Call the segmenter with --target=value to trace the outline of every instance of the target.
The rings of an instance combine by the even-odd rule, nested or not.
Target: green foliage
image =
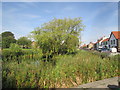
[[[3,49],[2,52],[2,60],[4,61],[13,60],[17,61],[18,59],[22,59],[20,60],[25,59],[29,59],[40,60],[42,56],[42,52],[41,49],[22,49],[16,44],[11,44],[11,45],[10,49]]]
[[[14,38],[14,34],[12,32],[8,31],[2,33],[2,38],[6,37],[10,37]]]
[[[32,32],[33,36],[33,37],[42,50],[43,54],[47,56],[51,54],[56,54],[54,55],[59,54],[70,53],[76,51],[76,47],[78,46],[79,42],[80,31],[82,31],[84,27],[84,24],[83,26],[81,18],[79,18],[69,19],[71,18],[57,19],[56,18],[51,21],[47,23],[45,23],[41,26],[43,27],[38,27]]]
[[[2,35],[0,33],[0,48],[2,48]]]
[[[5,48],[9,48],[11,43],[15,43],[16,41],[14,38],[10,37],[3,37],[2,40],[2,47]]]
[[[110,59],[113,60],[120,60],[120,55],[118,54],[119,55],[111,56]]]
[[[23,48],[28,48],[29,47],[30,49],[32,41],[30,40],[26,37],[22,37],[17,40],[17,44],[22,45]]]
[[[93,54],[101,57],[102,58],[109,58],[109,53],[101,52],[103,53],[95,51],[94,52],[90,52]]]
[[[11,42],[11,38],[14,39],[14,35],[9,33],[6,34],[4,32],[3,37],[4,37],[3,44],[4,47],[9,47],[10,45],[10,49],[3,49],[2,52],[3,67],[2,68],[3,79],[2,80],[3,88],[66,88],[76,86],[81,84],[98,80],[111,77],[117,76],[119,75],[118,70],[118,62],[117,58],[119,58],[120,56],[108,57],[108,55],[104,53],[95,53],[89,52],[82,50],[78,52],[77,51],[76,49],[79,43],[80,30],[81,32],[85,26],[80,22],[82,22],[81,18],[75,18],[73,19],[67,18],[63,19],[54,19],[50,22],[46,23],[41,27],[36,28],[32,33],[36,43],[39,47],[40,48],[26,49],[22,49],[18,46],[21,45],[24,47],[30,47],[31,43],[31,41],[26,37],[21,37],[17,42],[19,45],[15,44]],[[7,36],[8,35],[10,39],[7,39],[6,35]],[[8,44],[9,42],[9,46],[5,46]]]
[[[113,59],[109,60],[108,58],[102,58],[89,52],[85,51],[81,51],[74,55],[61,55],[54,57],[54,60],[56,60],[56,65],[53,65],[53,62],[43,62],[42,60],[26,59],[22,58],[22,62],[19,64],[18,65],[17,61],[13,61],[3,62],[2,72],[3,76],[2,78],[3,82],[3,88],[15,87],[20,88],[65,88],[76,87],[76,86],[84,83],[91,82],[102,79],[118,76],[118,61]],[[34,58],[36,58],[35,56]]]
[[[14,34],[10,32],[3,32],[2,35],[2,48],[9,48],[11,43],[15,43],[16,41],[15,37],[14,39]]]
[[[10,50],[14,52],[20,52],[22,50],[18,44],[12,43],[10,45]]]
[[[18,57],[20,57],[25,54],[20,50],[18,51],[19,50],[14,50],[16,51],[9,49],[11,50],[2,50],[2,60],[5,61],[10,61],[8,60],[13,61],[11,60],[19,61],[17,60],[21,58]]]

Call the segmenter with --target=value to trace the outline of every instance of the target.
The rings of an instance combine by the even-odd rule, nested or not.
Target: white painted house
[[[108,37],[103,36],[105,37],[103,37],[96,42],[96,50],[100,50],[98,49],[102,48],[102,41]]]
[[[109,38],[107,38],[103,40],[102,43],[102,48],[110,49],[109,48]]]
[[[117,51],[120,51],[120,31],[115,31],[111,32],[109,39],[109,48],[115,47],[116,49],[117,47]]]

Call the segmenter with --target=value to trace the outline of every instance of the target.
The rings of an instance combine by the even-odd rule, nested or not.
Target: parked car
[[[98,51],[101,52],[102,48],[99,48]]]
[[[108,52],[110,51],[106,48],[102,48],[101,51],[102,52]]]

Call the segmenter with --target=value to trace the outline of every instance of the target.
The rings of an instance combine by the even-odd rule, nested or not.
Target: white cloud
[[[24,16],[28,18],[41,18],[41,16],[40,15],[28,14],[24,14],[21,16]]]
[[[4,31],[3,29],[1,33],[7,31],[9,31],[13,33],[15,37],[15,39],[19,39],[21,37],[26,36],[28,35],[23,35],[19,33],[19,35],[17,32],[9,30],[10,29],[4,29]]]
[[[22,3],[18,3],[17,6],[19,6],[21,8],[26,8],[33,7],[37,8],[37,6],[38,8],[37,3],[33,2],[24,2],[24,4]]]
[[[52,11],[50,10],[44,10],[45,13],[52,13]]]
[[[17,17],[21,17],[34,18],[41,18],[41,16],[39,15],[28,13],[18,13],[17,11],[21,10],[16,8],[15,8],[12,8],[8,9],[3,11],[5,12],[3,12],[5,16],[6,17],[10,19],[17,18]],[[24,4],[23,3],[23,5],[24,5]]]
[[[9,31],[11,31],[15,36],[16,40],[17,39],[23,36],[27,36],[30,32],[34,30],[34,28],[29,26],[27,26],[23,24],[16,24],[18,23],[14,24],[14,26],[6,26],[8,27],[4,26],[3,25],[2,32]]]

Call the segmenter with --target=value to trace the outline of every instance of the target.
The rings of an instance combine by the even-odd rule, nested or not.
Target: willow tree
[[[79,36],[80,38],[80,33],[84,28],[84,24],[83,26],[81,18],[75,18],[71,19],[71,18],[58,19],[54,18],[54,19],[48,22],[49,23],[45,23],[40,27],[35,28],[35,29],[32,33],[32,34],[34,38],[34,39],[42,50],[43,54],[47,55],[52,54],[59,54],[68,53],[76,51],[76,49],[80,41],[78,40],[80,40]]]

